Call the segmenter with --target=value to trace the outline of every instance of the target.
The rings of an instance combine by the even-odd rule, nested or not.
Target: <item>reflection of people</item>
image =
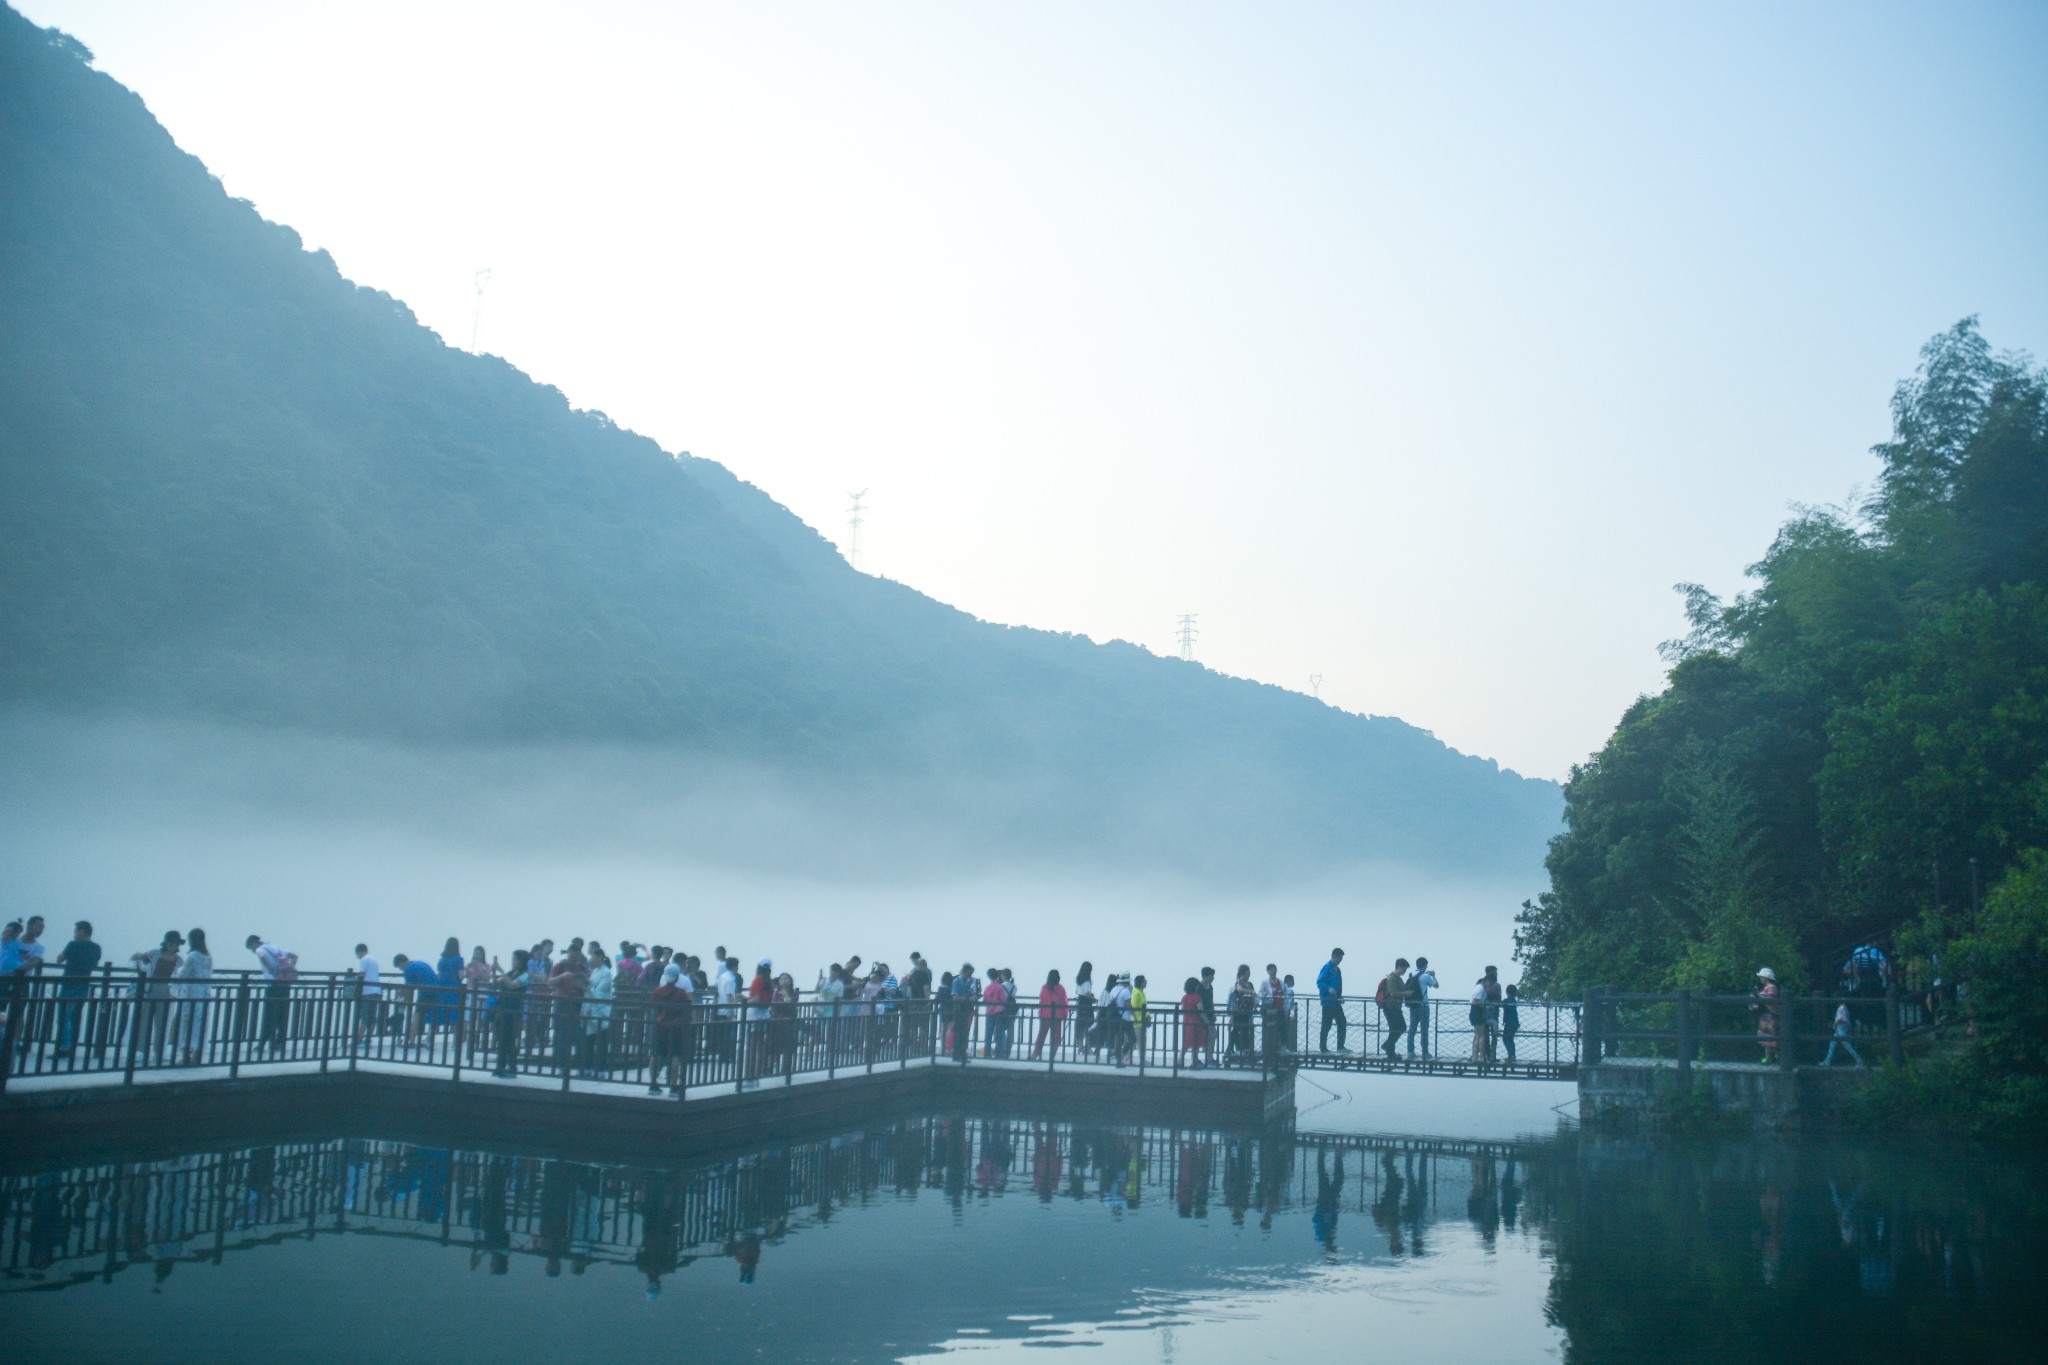
[[[737,1236],[726,1238],[725,1253],[739,1263],[741,1284],[753,1284],[755,1271],[761,1269],[761,1234],[750,1228]]]
[[[1317,1241],[1323,1246],[1326,1261],[1337,1260],[1336,1234],[1340,1208],[1340,1197],[1345,1177],[1342,1149],[1336,1153],[1334,1177],[1327,1166],[1327,1152],[1317,1149],[1317,1195],[1312,1216],[1312,1228]]]
[[[1494,1245],[1501,1221],[1494,1160],[1490,1157],[1482,1156],[1471,1159],[1472,1189],[1467,1202],[1468,1216],[1480,1233],[1483,1241],[1489,1249]]]
[[[1380,1195],[1371,1208],[1373,1222],[1387,1237],[1389,1254],[1397,1257],[1404,1254],[1403,1236],[1404,1192],[1410,1184],[1396,1163],[1395,1154],[1391,1151],[1382,1153]]]

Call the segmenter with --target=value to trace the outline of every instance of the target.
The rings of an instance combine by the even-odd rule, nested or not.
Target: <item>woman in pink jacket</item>
[[[1063,1028],[1069,1012],[1069,999],[1058,970],[1049,971],[1047,979],[1039,994],[1039,1026],[1036,1040],[1031,1051],[1031,1058],[1038,1058],[1049,1037],[1055,1058],[1061,1043]]]

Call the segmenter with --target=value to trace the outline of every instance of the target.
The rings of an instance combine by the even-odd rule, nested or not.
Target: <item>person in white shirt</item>
[[[266,983],[259,1038],[269,1044],[273,1055],[281,1055],[285,1051],[288,1027],[290,982],[296,979],[297,955],[279,945],[263,940],[260,935],[250,934],[245,945],[257,958]]]
[[[1430,969],[1428,957],[1418,957],[1409,980],[1410,994],[1410,1015],[1407,1050],[1411,1058],[1416,1055],[1417,1040],[1421,1039],[1421,1053],[1424,1058],[1431,1056],[1429,1028],[1430,1015],[1429,992],[1439,986],[1438,980]]]
[[[1861,1068],[1864,1064],[1851,1039],[1851,1018],[1848,1003],[1838,1003],[1833,1019],[1832,1036],[1822,1066],[1832,1066],[1837,1047],[1846,1050],[1854,1065]]]
[[[381,965],[364,944],[357,944],[355,948],[359,981],[356,1037],[357,1045],[361,1046],[368,1035],[376,1032],[381,1024],[383,1004],[383,988],[381,984]]]
[[[187,937],[188,951],[176,970],[173,994],[178,1000],[178,1021],[176,1027],[183,1065],[199,1065],[206,1044],[209,1003],[212,992],[210,982],[213,965],[204,929],[193,928]]]

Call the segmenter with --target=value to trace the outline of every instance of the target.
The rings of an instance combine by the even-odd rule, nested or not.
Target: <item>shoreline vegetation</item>
[[[1759,966],[1773,967],[1783,990],[1829,990],[1857,945],[1875,943],[1933,985],[1944,1027],[1901,1071],[1882,1073],[1845,1119],[1853,1127],[2038,1138],[2048,1117],[2048,1001],[2037,982],[2048,953],[2048,375],[2023,354],[1993,352],[1971,317],[1932,339],[1892,400],[1893,438],[1873,449],[1881,466],[1874,489],[1846,507],[1798,508],[1748,574],[1756,586],[1729,601],[1683,583],[1690,633],[1663,646],[1668,686],[1632,704],[1601,751],[1569,776],[1564,824],[1546,859],[1551,889],[1521,907],[1516,938],[1525,984],[1546,995],[1590,989],[1747,991]]]

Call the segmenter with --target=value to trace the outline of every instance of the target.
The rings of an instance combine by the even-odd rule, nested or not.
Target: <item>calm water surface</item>
[[[1112,1128],[939,1114],[677,1166],[597,1164],[357,1139],[205,1151],[83,1168],[50,1161],[0,1176],[0,1267],[11,1358],[23,1360],[492,1360],[612,1353],[834,1361],[1025,1356],[1064,1348],[1097,1360],[1240,1361],[1290,1358],[1523,1361],[2038,1360],[2045,1316],[2038,1268],[2048,1247],[2048,1182],[2041,1167],[2009,1158],[1847,1143],[1662,1146],[1566,1133],[1539,1141],[1434,1144],[1408,1137]]]

